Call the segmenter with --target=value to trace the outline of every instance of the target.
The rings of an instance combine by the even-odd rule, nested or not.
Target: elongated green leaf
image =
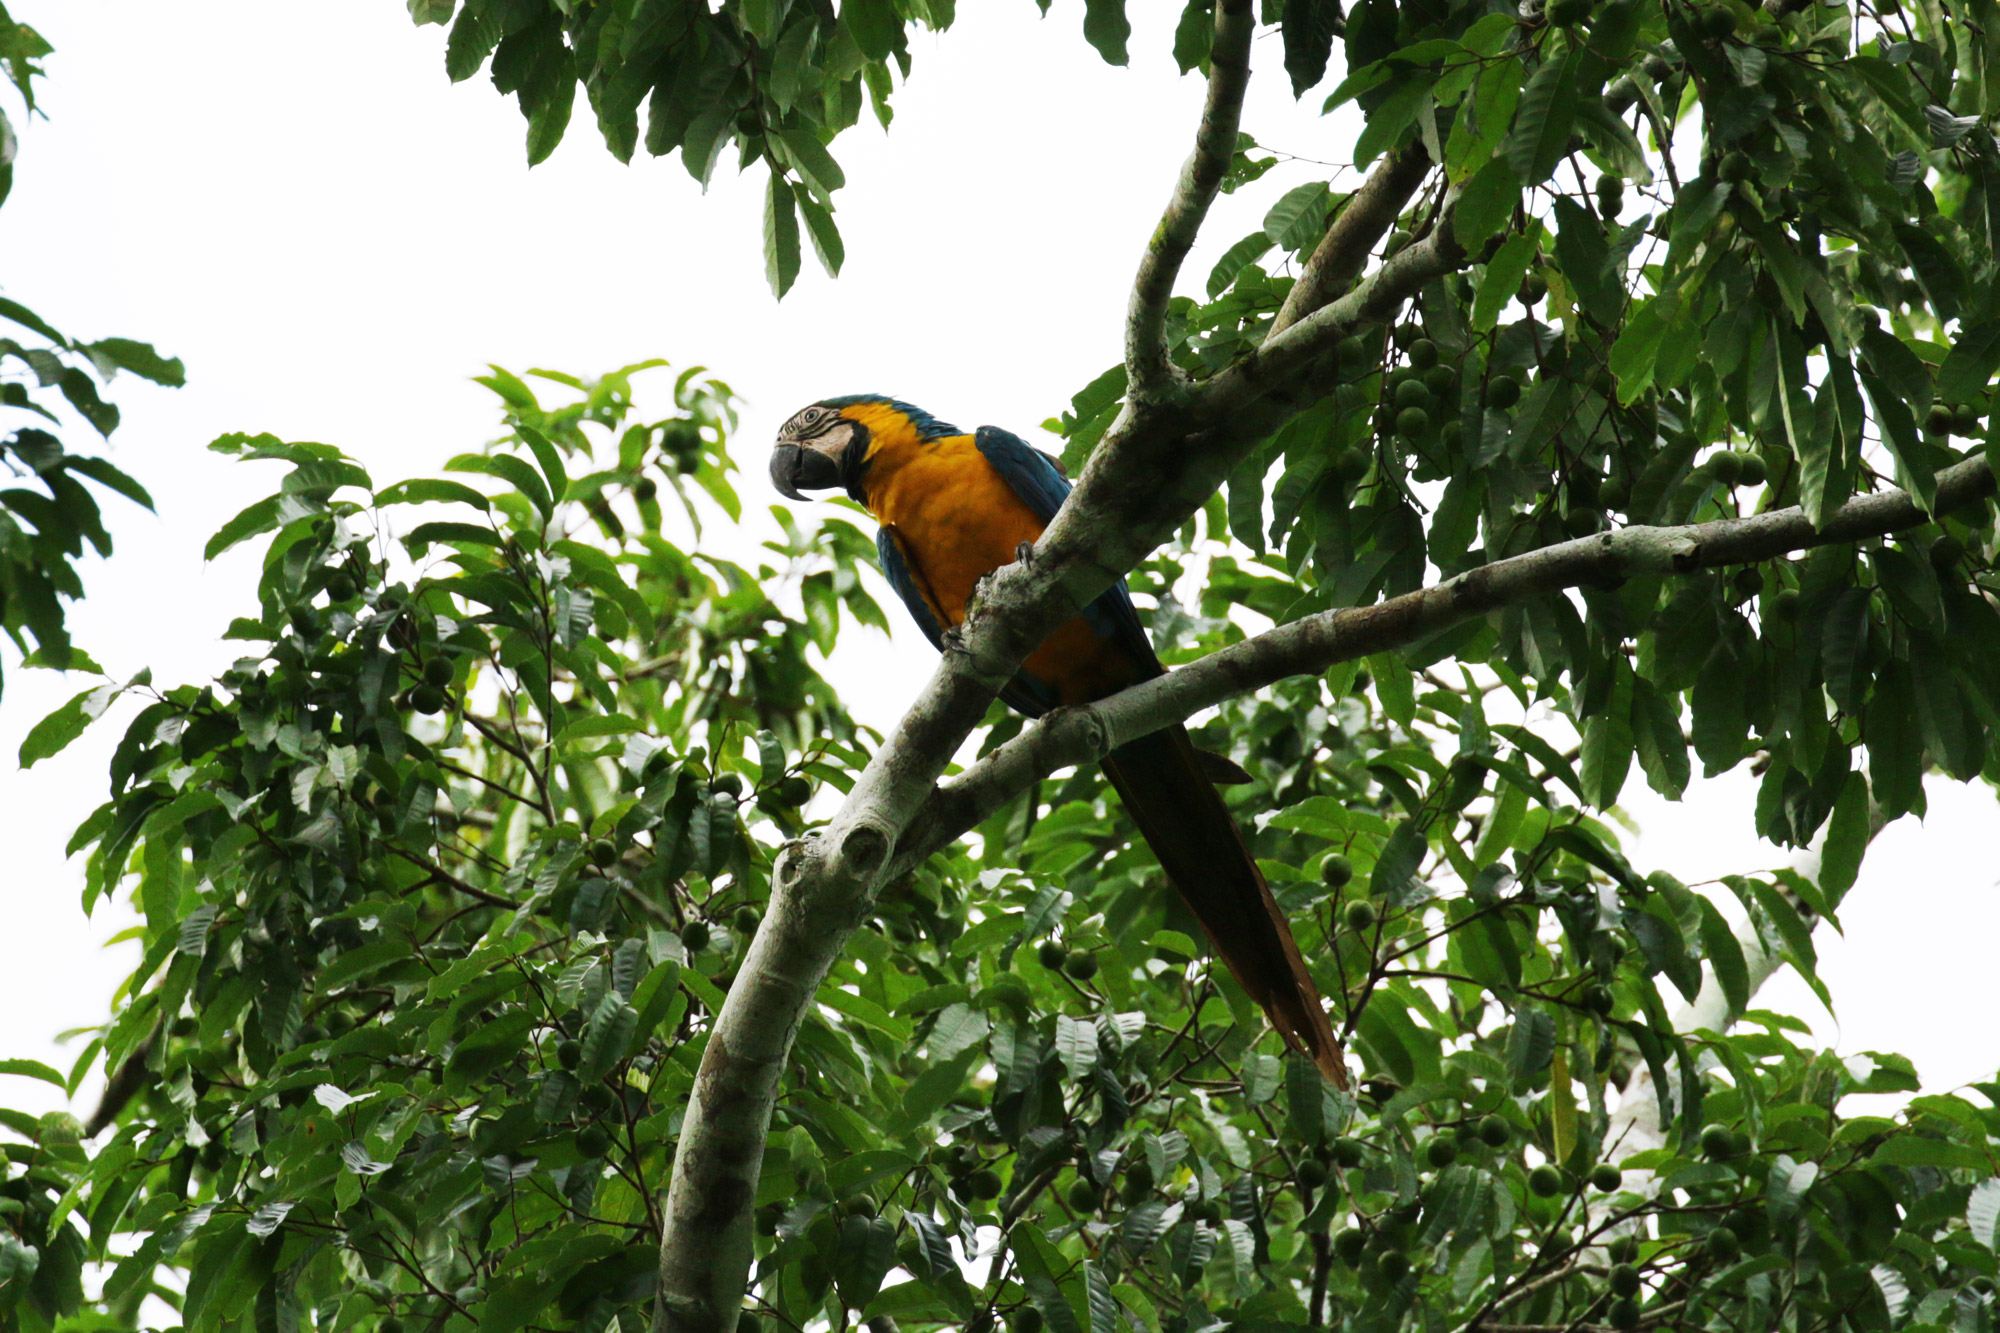
[[[1573,52],[1561,60],[1545,60],[1530,78],[1522,94],[1507,152],[1507,160],[1523,185],[1533,186],[1547,180],[1568,148],[1578,103],[1577,72],[1578,55]]]

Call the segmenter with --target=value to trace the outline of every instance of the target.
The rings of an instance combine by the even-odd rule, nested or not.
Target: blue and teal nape
[[[965,433],[955,426],[940,420],[914,405],[880,394],[854,394],[821,400],[819,405],[837,410],[863,404],[882,404],[904,415],[912,424],[921,439],[926,441]]]

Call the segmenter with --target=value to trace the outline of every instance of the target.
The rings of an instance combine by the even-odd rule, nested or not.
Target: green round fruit
[[[775,789],[775,795],[779,803],[788,808],[800,808],[809,801],[813,790],[811,782],[802,776],[794,775],[782,779]]]
[[[1605,175],[1599,178],[1596,184],[1596,193],[1601,213],[1607,220],[1616,218],[1622,210],[1624,197],[1625,183],[1621,177]]]
[[[1928,556],[1933,567],[1941,571],[1947,571],[1955,568],[1963,558],[1965,553],[1964,544],[1952,534],[1944,534],[1935,539],[1928,548]]]
[[[1411,1262],[1407,1255],[1398,1250],[1385,1250],[1375,1258],[1376,1268],[1383,1278],[1392,1283],[1399,1282],[1410,1272]]]
[[[1510,375],[1495,375],[1488,383],[1486,393],[1486,405],[1492,409],[1502,411],[1509,410],[1519,402],[1522,392],[1521,383]]]
[[[1071,1185],[1067,1196],[1070,1206],[1079,1213],[1095,1214],[1103,1203],[1103,1190],[1092,1181],[1080,1178]]]
[[[1713,456],[1708,462],[1709,472],[1717,482],[1726,487],[1733,487],[1740,481],[1742,473],[1742,456],[1733,452],[1724,451]]]
[[[844,1216],[857,1216],[871,1219],[877,1215],[878,1209],[875,1200],[863,1190],[841,1201],[840,1210]]]
[[[1713,41],[1721,41],[1733,35],[1736,28],[1735,16],[1723,5],[1717,4],[1704,11],[1701,17],[1701,27],[1703,34]]]
[[[401,1319],[393,1315],[389,1315],[377,1322],[376,1333],[403,1333],[404,1324]]]
[[[1518,300],[1525,306],[1531,307],[1544,299],[1548,290],[1547,280],[1538,273],[1531,273],[1523,282],[1516,295]]]
[[[438,687],[423,683],[411,690],[408,696],[411,708],[416,712],[428,715],[436,714],[444,710],[448,702],[446,693]]]
[[[1000,1197],[1004,1185],[998,1173],[990,1169],[981,1169],[970,1174],[967,1178],[969,1192],[975,1199],[990,1200]]]
[[[1592,535],[1601,530],[1602,516],[1594,510],[1581,508],[1572,510],[1564,516],[1564,530],[1571,537],[1580,538]]]
[[[1742,598],[1755,597],[1763,591],[1765,579],[1762,571],[1753,566],[1739,570],[1731,579],[1733,590]]]
[[[1407,247],[1413,238],[1411,233],[1404,229],[1398,228],[1389,234],[1384,249],[1384,257],[1395,255]]]
[[[1607,1321],[1612,1328],[1623,1331],[1639,1328],[1640,1312],[1638,1304],[1630,1299],[1620,1299],[1613,1302],[1607,1312]]]
[[[1573,27],[1582,22],[1588,17],[1590,8],[1588,0],[1549,0],[1545,13],[1548,21],[1552,26],[1566,28]]]
[[[1322,881],[1327,887],[1338,890],[1349,883],[1353,877],[1352,863],[1346,855],[1335,853],[1328,856],[1322,865]]]
[[[1735,1137],[1728,1127],[1719,1124],[1709,1126],[1704,1129],[1699,1140],[1701,1149],[1704,1155],[1712,1159],[1722,1159],[1733,1155]]]
[[[1629,1263],[1617,1263],[1611,1269],[1609,1275],[1609,1284],[1613,1293],[1620,1298],[1630,1298],[1637,1295],[1641,1287],[1640,1275],[1636,1267]]]
[[[655,500],[658,493],[658,483],[650,477],[641,477],[634,484],[632,489],[635,497],[640,503],[647,503]]]
[[[1717,168],[1718,175],[1722,180],[1734,183],[1746,182],[1754,175],[1755,169],[1747,156],[1739,150],[1733,150],[1723,157]],[[1719,7],[1711,12],[1711,16],[1719,13],[1727,23],[1729,31],[1733,31],[1734,21],[1727,11]]]
[[[1333,1246],[1336,1255],[1344,1262],[1350,1266],[1358,1265],[1365,1253],[1367,1238],[1365,1233],[1357,1228],[1349,1227],[1341,1231],[1334,1237]]]
[[[1422,370],[1438,365],[1440,354],[1437,345],[1429,338],[1419,338],[1411,343],[1405,352],[1410,365]]]
[[[1037,960],[1045,967],[1053,970],[1062,968],[1069,957],[1069,951],[1064,945],[1054,940],[1045,940],[1037,949]]]
[[[1460,443],[1462,436],[1462,424],[1459,419],[1455,418],[1445,421],[1439,431],[1440,442],[1449,449],[1455,449]]]
[[[1637,1237],[1629,1234],[1613,1237],[1606,1246],[1608,1258],[1615,1264],[1633,1264],[1638,1256],[1639,1243]]]
[[[761,1322],[759,1318],[753,1311],[743,1310],[738,1313],[734,1333],[761,1333]]]
[[[573,1039],[564,1039],[557,1045],[556,1052],[557,1061],[564,1070],[574,1071],[581,1063],[581,1044]]]
[[[1300,1162],[1296,1170],[1296,1177],[1302,1188],[1317,1189],[1326,1184],[1330,1177],[1329,1167],[1313,1158],[1308,1158]]]
[[[1623,512],[1630,501],[1630,486],[1622,476],[1613,476],[1605,481],[1600,488],[1599,502],[1605,510]]]
[[[1193,1211],[1193,1216],[1199,1221],[1210,1226],[1217,1226],[1223,1221],[1221,1204],[1214,1200],[1207,1200],[1198,1204]]]
[[[1779,591],[1773,601],[1773,609],[1777,617],[1782,620],[1791,620],[1796,618],[1800,600],[1800,594],[1797,589],[1787,588]]]
[[[578,1131],[576,1138],[577,1150],[587,1159],[595,1159],[602,1158],[611,1146],[611,1138],[607,1131],[597,1125],[590,1125]]]
[[[1393,392],[1393,401],[1399,409],[1420,409],[1425,407],[1431,402],[1431,395],[1420,380],[1413,378],[1398,383]]]
[[[1768,469],[1762,457],[1753,453],[1740,454],[1740,481],[1742,485],[1754,486],[1763,485],[1768,478]]]
[[[1498,1115],[1488,1115],[1479,1122],[1479,1137],[1489,1147],[1498,1148],[1506,1146],[1512,1140],[1512,1128],[1506,1119]]]
[[[424,681],[428,685],[442,689],[450,685],[454,679],[455,671],[452,663],[448,658],[434,657],[424,663],[422,672]]]
[[[1941,436],[1950,434],[1954,426],[1954,414],[1950,408],[1942,404],[1935,404],[1927,411],[1923,428],[1930,434]]]
[[[1344,919],[1349,929],[1358,933],[1367,931],[1376,925],[1378,917],[1373,904],[1365,899],[1358,899],[1348,903],[1344,910]]]
[[[1724,1224],[1715,1228],[1707,1237],[1704,1247],[1709,1257],[1719,1262],[1730,1262],[1741,1254],[1741,1241],[1736,1232]]]
[[[1451,366],[1439,364],[1431,367],[1422,374],[1421,381],[1428,392],[1435,398],[1448,401],[1456,386],[1457,374]]]
[[[1342,339],[1337,346],[1337,357],[1342,366],[1352,373],[1357,372],[1363,364],[1371,360],[1377,348],[1361,335],[1355,334]]]
[[[744,789],[744,783],[740,775],[733,773],[721,773],[711,780],[710,787],[711,792],[733,798],[740,798]]]
[[[1397,347],[1406,349],[1423,337],[1422,328],[1413,321],[1406,321],[1397,325],[1392,332],[1392,339]]]
[[[608,868],[618,860],[618,850],[614,841],[608,838],[599,838],[592,841],[589,851],[591,861],[599,868]]]
[[[1334,470],[1337,478],[1344,483],[1351,485],[1359,482],[1365,477],[1372,463],[1372,455],[1366,450],[1357,446],[1344,450],[1334,461]]]
[[[589,1115],[600,1116],[610,1113],[617,1105],[617,1097],[612,1089],[602,1084],[592,1084],[582,1090],[579,1096],[579,1105]]]
[[[1532,1169],[1528,1178],[1529,1189],[1538,1197],[1551,1198],[1562,1192],[1564,1182],[1561,1171],[1552,1164],[1544,1163]]]
[[[326,582],[326,590],[331,601],[336,602],[344,602],[353,599],[359,592],[352,577],[344,573],[336,573]]]
[[[1070,955],[1063,965],[1064,972],[1073,979],[1079,981],[1087,981],[1096,975],[1099,969],[1099,962],[1093,954],[1086,952],[1075,952]]]
[[[1615,1003],[1611,990],[1601,984],[1593,983],[1584,987],[1579,998],[1585,1008],[1601,1016],[1610,1015]]]
[[[1425,1159],[1433,1169],[1442,1169],[1451,1165],[1458,1159],[1458,1146],[1452,1138],[1440,1135],[1431,1138],[1427,1143],[1425,1149]]]
[[[704,950],[709,946],[712,936],[711,928],[707,922],[699,919],[687,921],[680,931],[679,938],[688,951],[698,953]]]
[[[736,933],[747,936],[755,934],[761,923],[761,918],[754,908],[747,906],[738,907],[732,918],[732,928]]]
[[[1349,1137],[1334,1139],[1331,1149],[1334,1162],[1342,1168],[1351,1169],[1361,1166],[1365,1158],[1365,1147],[1359,1140]]]
[[[1016,1312],[1009,1324],[1010,1333],[1040,1333],[1045,1324],[1040,1310],[1030,1305],[1023,1305]]]
[[[1590,1173],[1590,1182],[1593,1188],[1602,1193],[1610,1193],[1616,1191],[1622,1183],[1622,1173],[1618,1167],[1609,1163],[1599,1163]],[[1632,1294],[1628,1292],[1620,1294]]]

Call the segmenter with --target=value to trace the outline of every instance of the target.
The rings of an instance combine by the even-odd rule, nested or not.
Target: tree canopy
[[[191,1333],[756,1327],[1194,1333],[1209,1329],[1978,1328],[1990,1325],[2000,1232],[2000,1084],[1913,1098],[1891,1116],[1843,1100],[1920,1086],[1900,1056],[1820,1052],[1754,994],[1780,962],[1815,984],[1814,926],[1837,917],[1873,831],[1922,805],[1924,774],[2000,778],[2000,648],[1988,427],[2000,336],[1989,213],[1988,9],[1951,4],[1446,3],[1196,0],[1176,27],[1175,58],[1208,83],[1192,153],[1139,260],[1120,365],[1089,380],[1052,424],[1079,484],[1031,556],[996,573],[934,680],[887,735],[856,726],[814,665],[883,614],[861,577],[873,544],[852,521],[790,512],[755,570],[718,554],[738,517],[727,385],[686,369],[660,417],[636,408],[652,362],[596,378],[493,371],[505,433],[433,477],[381,484],[335,447],[239,433],[214,446],[284,477],[210,545],[263,544],[259,605],[229,626],[246,656],[212,685],[103,684],[32,733],[23,762],[54,754],[123,690],[147,701],[115,753],[110,798],[75,834],[92,902],[125,894],[143,911],[144,960],[72,1071],[0,1065],[71,1088],[98,1062],[115,1073],[96,1124],[13,1115],[0,1198],[0,1324],[27,1330],[140,1327],[157,1296]],[[449,70],[521,97],[536,158],[562,133],[580,82],[614,152],[679,150],[699,176],[731,140],[772,165],[766,270],[781,292],[799,265],[795,207],[834,268],[829,141],[907,70],[906,23],[950,24],[941,4],[411,2],[418,21],[450,22]],[[1120,741],[1214,708],[1197,733],[1254,777],[1228,794],[1347,1044],[1348,1088],[1286,1051],[1205,950],[1092,761]],[[1788,867],[1723,880],[1744,921],[1664,869],[1632,866],[1610,816],[1630,781],[1676,796],[1702,771],[1756,766],[1758,832],[1798,854]],[[1256,191],[1271,161],[1239,116],[1253,68],[1280,64],[1295,91],[1366,113],[1346,156],[1366,177],[1289,189],[1188,296],[1180,272],[1218,191]],[[1172,675],[1027,725],[992,704],[1015,662],[1125,570]],[[1085,35],[1121,57],[1122,6],[1092,0]]]

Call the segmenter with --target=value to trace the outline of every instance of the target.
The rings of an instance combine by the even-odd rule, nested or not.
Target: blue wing
[[[1004,429],[982,425],[975,433],[975,444],[1019,498],[1023,500],[1044,524],[1051,522],[1072,488],[1053,459]],[[1113,641],[1135,661],[1163,674],[1151,641],[1137,615],[1124,579],[1120,579],[1084,609],[1085,619],[1098,634]]]
[[[936,650],[943,651],[942,630],[917,582],[917,578],[899,536],[892,527],[878,528],[878,550],[885,575],[927,639]],[[1019,674],[999,693],[1002,701],[1028,717],[1038,717],[1054,706],[1053,697]]]
[[[909,562],[902,548],[901,539],[892,528],[885,526],[878,530],[878,551],[885,575],[894,590],[905,604],[922,632],[934,648],[942,652],[942,631],[927,601],[918,588]]]

